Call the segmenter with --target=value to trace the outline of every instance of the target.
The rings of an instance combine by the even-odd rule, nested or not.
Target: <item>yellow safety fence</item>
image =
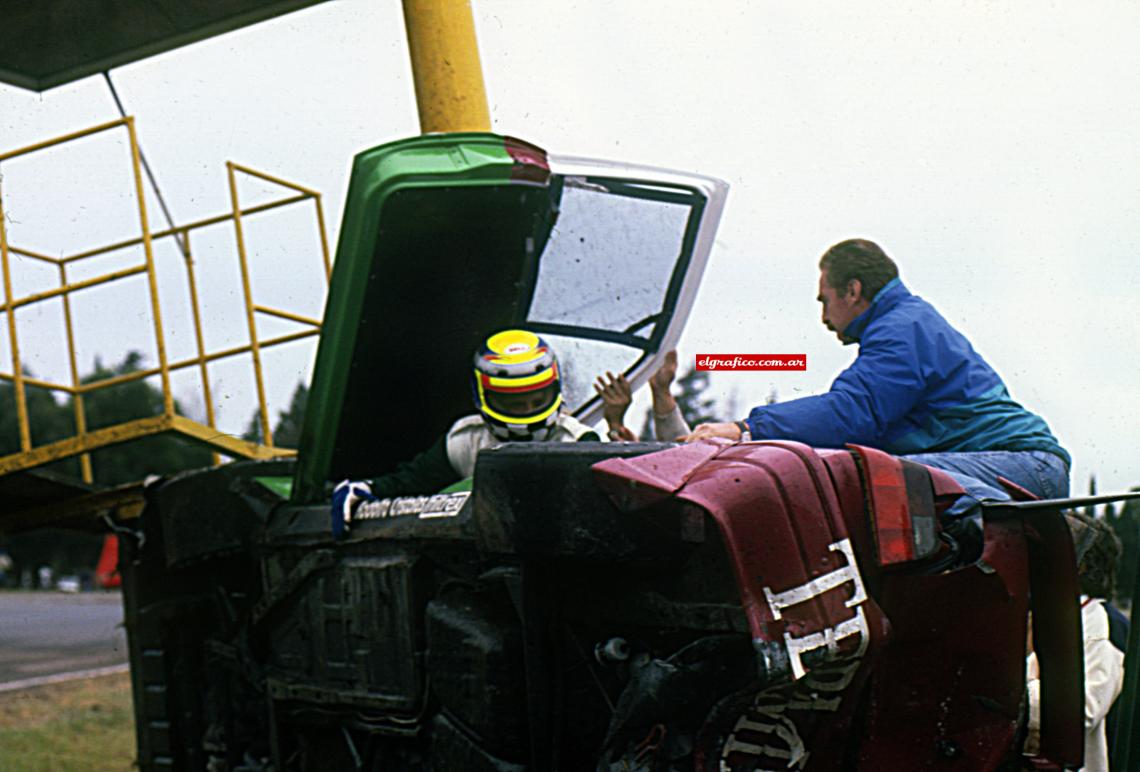
[[[266,349],[319,334],[321,321],[255,302],[242,220],[262,212],[307,201],[314,203],[326,283],[331,267],[320,192],[229,161],[227,166],[232,212],[155,232],[149,227],[139,150],[133,116],[0,154],[0,162],[103,132],[124,129],[128,134],[140,233],[135,238],[57,258],[9,244],[2,195],[0,190],[0,241],[4,294],[0,312],[6,316],[11,372],[0,372],[0,379],[13,383],[21,451],[0,457],[0,476],[78,455],[84,481],[93,481],[89,451],[146,436],[171,431],[212,448],[216,464],[220,453],[233,457],[264,458],[288,455],[295,451],[274,448],[266,400],[262,353]],[[70,301],[71,294],[140,274],[147,276],[158,366],[82,384],[78,370]],[[233,222],[249,338],[248,344],[214,351],[205,350],[190,236],[200,229]],[[61,299],[66,335],[71,384],[65,384],[29,377],[21,369],[16,310],[54,298]],[[208,369],[210,362],[246,354],[252,359],[262,443],[252,443],[217,430]],[[154,243],[167,237],[180,240],[197,351],[196,356],[171,362],[167,355],[155,267]],[[157,375],[161,376],[163,408],[162,414],[88,431],[83,398],[94,391]],[[37,446],[32,445],[25,386],[33,386],[70,395],[74,406],[75,436]],[[58,266],[60,287],[20,297],[13,297],[12,259],[13,254]],[[206,411],[206,425],[177,414],[170,381],[171,372],[195,366],[199,370]],[[141,244],[146,258],[141,264],[72,283],[68,279],[68,267],[85,259]],[[240,173],[288,189],[293,195],[242,209],[236,183]],[[256,324],[257,313],[301,323],[304,330],[259,340]]]

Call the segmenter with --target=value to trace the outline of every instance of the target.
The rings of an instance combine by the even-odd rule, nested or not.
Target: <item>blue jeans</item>
[[[1000,475],[1042,498],[1068,497],[1069,493],[1069,468],[1060,457],[1045,451],[986,451],[982,452],[954,452],[915,454],[900,457],[948,472],[968,493],[951,506],[946,514],[952,516],[962,516],[977,508],[982,499],[1007,500],[1011,498],[997,480]]]

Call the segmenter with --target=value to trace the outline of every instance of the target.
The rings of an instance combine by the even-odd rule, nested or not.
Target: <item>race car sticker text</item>
[[[364,521],[398,517],[416,516],[420,519],[427,519],[445,517],[455,517],[471,495],[470,490],[447,494],[438,494],[430,496],[422,496],[387,498],[363,503],[357,507],[353,516],[353,521]]]

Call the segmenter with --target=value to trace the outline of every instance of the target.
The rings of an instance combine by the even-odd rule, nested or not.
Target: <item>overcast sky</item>
[[[694,171],[726,179],[732,188],[707,273],[681,344],[683,362],[700,353],[806,353],[807,373],[717,374],[712,386],[724,405],[734,396],[742,413],[775,389],[782,400],[823,391],[857,351],[839,346],[818,320],[816,260],[829,244],[855,235],[877,240],[895,258],[909,287],[939,308],[1001,373],[1015,398],[1044,417],[1074,457],[1074,490],[1082,490],[1093,471],[1104,491],[1140,484],[1140,318],[1134,298],[1140,283],[1140,50],[1140,3],[706,2],[574,2],[475,0],[476,21],[495,131],[528,139],[554,153],[601,157]],[[322,190],[334,245],[352,156],[363,149],[418,132],[400,3],[395,0],[337,0],[112,72],[178,223],[228,210],[224,162],[231,159]],[[122,137],[108,135],[47,156],[3,164],[3,190],[12,242],[58,255],[132,235],[138,228]],[[321,274],[310,209],[296,209],[251,226],[259,301],[319,315]],[[41,95],[0,85],[0,151],[117,117],[104,80],[94,77]],[[153,355],[141,278],[123,289],[94,292],[78,308],[82,369],[98,354],[109,364],[133,347]],[[246,336],[229,230],[217,229],[195,244],[210,346],[239,345]],[[37,375],[67,379],[57,309],[21,315],[21,333],[36,341],[25,358]],[[252,409],[252,382],[240,367],[220,364],[215,370],[222,428],[240,432]],[[176,258],[166,245],[161,270],[173,356],[192,354]],[[303,343],[269,357],[272,408],[282,409],[297,379],[307,378],[314,348]],[[18,286],[27,292],[50,286],[58,277],[19,260]],[[74,273],[77,278],[137,262],[138,255],[116,255]],[[182,401],[201,411],[189,374],[178,381]],[[243,185],[248,201],[266,195],[261,185]],[[296,328],[264,323],[262,335]],[[151,222],[162,227],[152,201]]]

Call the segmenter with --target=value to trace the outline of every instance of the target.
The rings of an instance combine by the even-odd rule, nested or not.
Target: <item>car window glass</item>
[[[693,206],[686,202],[639,197],[648,189],[627,185],[610,187],[576,178],[567,178],[561,199],[558,217],[542,255],[528,321],[631,333],[647,340],[653,333],[657,314],[664,308],[666,292],[682,249]]]
[[[593,385],[595,379],[607,371],[617,374],[625,372],[634,366],[646,353],[640,349],[604,341],[544,333],[543,338],[547,340],[558,355],[564,401],[569,412],[575,412],[596,395]]]

